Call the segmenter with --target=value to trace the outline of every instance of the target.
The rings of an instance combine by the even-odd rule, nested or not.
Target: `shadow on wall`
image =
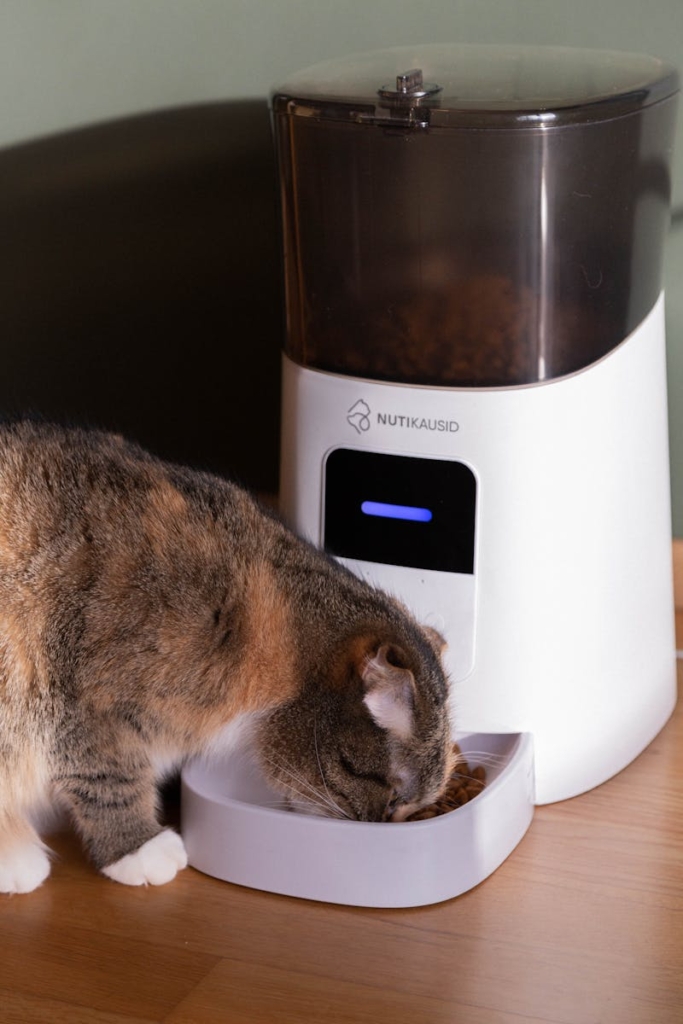
[[[277,490],[280,356],[282,320],[275,174],[268,109],[264,100],[196,106],[140,116],[70,132],[0,151],[0,269],[2,361],[0,372],[0,414],[13,415],[29,412],[54,420],[117,429],[164,457],[235,476],[256,489]]]

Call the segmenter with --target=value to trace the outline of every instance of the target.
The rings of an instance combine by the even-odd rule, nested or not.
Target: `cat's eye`
[[[340,764],[346,772],[355,778],[370,782],[385,788],[387,784],[386,778],[378,772],[364,770],[358,767],[342,752],[340,755]]]

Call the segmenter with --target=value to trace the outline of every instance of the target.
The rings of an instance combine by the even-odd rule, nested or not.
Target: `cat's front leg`
[[[160,885],[171,881],[179,871],[187,865],[187,858],[181,837],[172,830],[162,828],[157,818],[157,794],[153,771],[148,763],[131,765],[129,758],[125,766],[111,763],[68,773],[60,779],[60,790],[95,865],[109,878],[128,885]]]
[[[0,834],[0,893],[14,894],[30,892],[39,887],[47,878],[50,872],[49,852],[28,822],[14,815],[0,813],[0,817],[3,827]]]
[[[187,855],[181,838],[174,830],[167,829],[160,832],[133,852],[102,868],[102,873],[114,880],[129,885],[160,885],[171,881],[180,870],[187,866]]]

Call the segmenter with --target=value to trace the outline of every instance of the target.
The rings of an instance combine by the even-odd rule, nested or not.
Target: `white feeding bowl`
[[[454,811],[423,821],[395,823],[356,822],[306,815],[277,808],[279,797],[267,785],[254,763],[239,753],[213,762],[194,760],[182,772],[182,832],[191,865],[202,872],[230,882],[276,893],[347,905],[390,908],[417,906],[444,901],[471,889],[491,874],[515,848],[531,822],[534,804],[533,747],[531,734],[471,734],[455,737],[471,767],[483,762],[488,777],[482,793]]]

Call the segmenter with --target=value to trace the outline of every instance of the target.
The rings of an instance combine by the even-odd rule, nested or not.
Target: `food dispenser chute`
[[[273,96],[273,113],[281,178],[287,314],[283,393],[281,490],[284,515],[294,527],[367,578],[398,594],[422,619],[445,633],[457,729],[482,733],[531,732],[534,739],[537,803],[569,797],[600,783],[632,760],[662,727],[676,700],[662,278],[663,245],[669,218],[670,166],[677,84],[676,72],[652,57],[596,51],[437,45],[374,52],[317,66],[293,78]]]

